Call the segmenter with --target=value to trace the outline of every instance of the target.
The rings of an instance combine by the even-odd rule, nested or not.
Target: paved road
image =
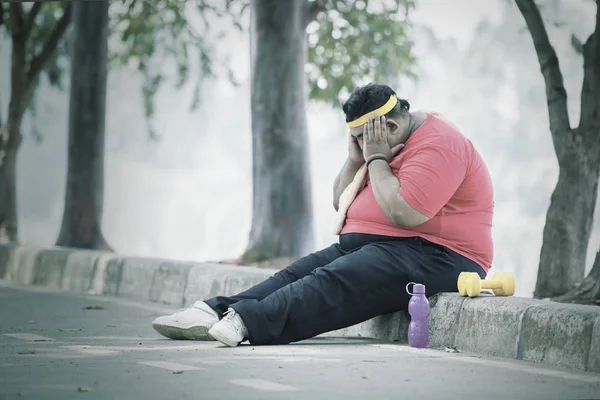
[[[453,398],[522,399],[600,399],[600,375],[547,368],[528,363],[476,357],[433,350],[415,350],[406,346],[365,340],[322,338],[286,346],[274,346],[225,348],[215,342],[170,341],[155,334],[149,324],[152,319],[163,312],[172,310],[157,305],[134,303],[112,298],[47,292],[39,289],[25,289],[0,283],[0,399],[24,398],[29,399],[271,399],[437,399]]]

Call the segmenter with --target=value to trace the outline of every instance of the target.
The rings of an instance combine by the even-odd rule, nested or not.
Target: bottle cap
[[[417,294],[425,294],[425,285],[412,282],[409,282],[406,286],[406,290],[408,294],[412,295]],[[413,292],[411,293],[408,288],[410,286],[408,285],[413,285]]]

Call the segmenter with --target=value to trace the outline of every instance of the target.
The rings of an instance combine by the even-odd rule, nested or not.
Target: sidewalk
[[[521,360],[583,371],[600,372],[600,307],[566,304],[524,298],[484,296],[471,299],[461,297],[455,293],[444,293],[430,298],[431,310],[428,320],[430,325],[430,348],[456,348],[462,351],[489,356]],[[132,257],[110,253],[60,248],[46,249],[18,246],[0,245],[0,278],[26,285],[37,285],[71,292],[99,294],[161,303],[176,307],[186,306],[196,300],[221,295],[232,295],[260,282],[277,271],[269,269]],[[324,335],[329,336],[362,337],[407,343],[408,313],[400,312],[378,317],[360,324]]]

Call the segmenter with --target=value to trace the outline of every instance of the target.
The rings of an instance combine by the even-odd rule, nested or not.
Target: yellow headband
[[[368,118],[371,116],[375,116],[375,114],[384,115],[391,111],[395,107],[397,103],[397,96],[391,95],[389,100],[385,104],[379,108],[368,113],[354,120],[347,123],[349,127],[358,127],[368,122]]]

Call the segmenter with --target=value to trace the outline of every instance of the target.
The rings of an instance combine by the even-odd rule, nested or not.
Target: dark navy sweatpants
[[[254,345],[285,344],[314,337],[320,334],[350,326],[380,315],[407,309],[409,297],[404,287],[410,282],[425,284],[427,296],[442,292],[456,292],[458,275],[464,271],[478,273],[482,279],[486,277],[483,269],[476,263],[442,246],[437,245],[421,238],[414,237],[371,242],[350,249],[337,243],[300,259],[261,283],[237,295],[230,297],[221,296],[206,300],[207,304],[221,315],[230,307],[237,311],[248,329],[248,341]]]

